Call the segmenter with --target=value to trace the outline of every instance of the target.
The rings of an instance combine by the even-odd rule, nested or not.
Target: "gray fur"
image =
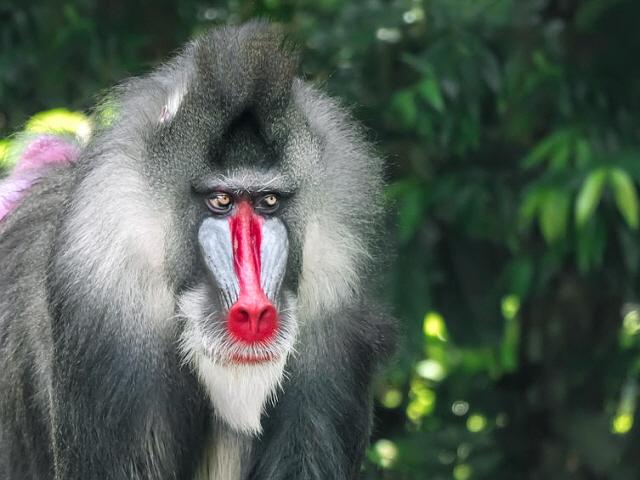
[[[392,343],[392,325],[373,300],[370,288],[382,196],[381,163],[366,144],[352,119],[333,101],[295,77],[296,63],[278,30],[257,22],[240,27],[216,29],[192,42],[177,57],[146,76],[128,81],[114,90],[97,111],[98,126],[76,166],[51,170],[0,227],[0,478],[10,480],[133,480],[193,480],[201,472],[236,472],[241,479],[356,479],[369,433],[371,414],[371,374]],[[207,382],[194,365],[212,343],[228,353],[222,321],[223,309],[197,245],[198,227],[208,215],[200,190],[222,185],[240,192],[280,191],[286,200],[278,215],[289,235],[288,263],[279,304],[285,326],[270,351],[288,360],[270,404],[265,404],[257,436],[220,420],[210,400]],[[230,459],[236,451],[238,465],[211,464],[209,458]],[[216,357],[206,357],[217,368]]]

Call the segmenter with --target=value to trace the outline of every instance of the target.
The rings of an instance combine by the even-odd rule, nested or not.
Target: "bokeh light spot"
[[[454,402],[453,401],[451,409],[453,414],[457,416],[462,416],[467,414],[469,410],[469,403],[465,401],[461,400],[459,400]]]
[[[476,433],[481,431],[485,429],[487,425],[487,419],[482,415],[478,414],[470,415],[467,421],[467,429],[471,432]]]
[[[612,432],[616,434],[622,435],[628,433],[631,429],[633,425],[633,415],[627,413],[623,413],[615,416],[612,422]]]
[[[423,323],[423,331],[425,336],[438,339],[442,341],[447,341],[447,334],[446,325],[443,317],[438,313],[433,311],[426,314]]]
[[[453,476],[455,480],[468,480],[470,477],[471,479],[472,471],[471,467],[467,464],[460,464],[453,468]]]
[[[399,41],[401,37],[400,31],[396,28],[379,28],[376,32],[376,36],[378,40],[385,42],[391,43],[395,43]]]
[[[623,320],[623,327],[625,332],[629,335],[637,335],[640,331],[640,311],[637,309],[631,309],[624,315]]]
[[[504,318],[508,320],[515,318],[520,308],[520,300],[518,296],[514,295],[508,295],[502,298],[501,306],[501,310]]]
[[[388,468],[392,466],[397,458],[398,454],[398,449],[396,445],[391,441],[387,439],[379,439],[374,445],[374,451],[378,459],[379,465],[384,468]]]
[[[416,372],[423,378],[434,381],[440,381],[446,377],[446,371],[442,364],[438,361],[431,359],[427,359],[419,362],[416,366]]]
[[[401,405],[403,398],[402,392],[398,389],[394,388],[390,388],[385,391],[382,396],[381,401],[382,405],[386,408],[393,409],[398,407]]]
[[[410,421],[417,424],[427,415],[434,411],[436,399],[436,395],[434,391],[426,386],[420,379],[416,379],[411,382],[410,397],[410,401],[406,410],[406,414]]]

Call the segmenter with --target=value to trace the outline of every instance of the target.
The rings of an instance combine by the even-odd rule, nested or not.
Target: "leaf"
[[[590,143],[584,138],[577,138],[575,148],[575,153],[576,165],[579,167],[585,167],[592,158],[592,152]]]
[[[505,269],[501,282],[509,292],[521,298],[525,298],[529,293],[532,286],[534,275],[534,266],[532,258],[528,256],[522,256],[511,261]]]
[[[434,108],[438,112],[442,113],[445,109],[445,103],[437,80],[432,74],[421,81],[418,85],[417,90],[420,96]]]
[[[1,174],[4,170],[8,170],[10,166],[9,163],[9,156],[8,154],[11,143],[8,139],[3,139],[5,140],[0,140],[0,172]]]
[[[539,218],[540,228],[545,239],[548,243],[552,243],[565,236],[567,223],[567,218],[569,210],[570,202],[569,194],[560,190],[552,190],[547,192],[541,204]]]
[[[638,197],[636,188],[631,178],[627,172],[619,168],[610,169],[609,176],[609,182],[613,190],[615,201],[618,209],[624,218],[627,224],[633,229],[637,229],[640,223],[639,214]]]
[[[538,189],[534,189],[527,193],[519,209],[519,223],[521,228],[526,229],[528,228],[538,212],[546,191]]]
[[[546,137],[535,145],[531,151],[522,161],[523,167],[527,168],[531,168],[539,165],[549,158],[555,156],[558,149],[564,148],[568,149],[572,138],[575,134],[574,129],[562,129]]]
[[[576,200],[575,209],[575,214],[576,224],[580,227],[584,225],[595,211],[600,201],[608,170],[602,167],[593,171],[588,175],[581,188]]]
[[[402,242],[408,242],[416,233],[423,223],[426,206],[426,189],[421,186],[416,184],[404,191],[399,201],[398,221],[399,235]]]
[[[89,118],[81,112],[70,111],[63,108],[59,108],[41,112],[36,114],[29,119],[25,126],[26,132],[39,133],[68,133],[77,135],[84,138],[88,137],[91,131],[91,123]]]
[[[552,155],[550,161],[550,166],[552,170],[558,171],[563,170],[567,166],[571,153],[571,146],[569,142],[562,142],[557,148]]]
[[[606,230],[600,219],[596,218],[591,218],[581,227],[576,231],[576,257],[579,270],[584,273],[589,271],[593,268],[598,268],[602,261],[606,244]]]
[[[403,90],[395,94],[392,102],[392,106],[395,111],[397,111],[401,118],[402,122],[405,127],[411,127],[415,124],[418,114],[413,92],[407,90]]]

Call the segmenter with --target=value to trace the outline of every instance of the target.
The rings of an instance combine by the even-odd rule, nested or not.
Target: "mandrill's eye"
[[[267,214],[275,212],[279,206],[279,199],[277,195],[272,193],[263,196],[259,198],[255,205],[255,209],[261,213],[267,213]]]
[[[206,199],[206,203],[209,209],[213,212],[217,214],[224,214],[230,211],[233,205],[232,197],[228,194],[223,192],[218,192],[213,194]]]

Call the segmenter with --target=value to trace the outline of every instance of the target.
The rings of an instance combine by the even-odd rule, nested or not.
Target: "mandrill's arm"
[[[387,356],[393,342],[394,332],[390,320],[363,307],[358,309],[344,309],[326,318],[317,318],[304,325],[298,345],[303,345],[290,360],[287,369],[288,375],[276,405],[267,412],[263,421],[264,432],[254,445],[255,462],[249,478],[253,480],[277,480],[281,479],[320,480],[332,479],[339,480],[359,478],[364,451],[368,443],[371,420],[371,378],[381,358]]]

